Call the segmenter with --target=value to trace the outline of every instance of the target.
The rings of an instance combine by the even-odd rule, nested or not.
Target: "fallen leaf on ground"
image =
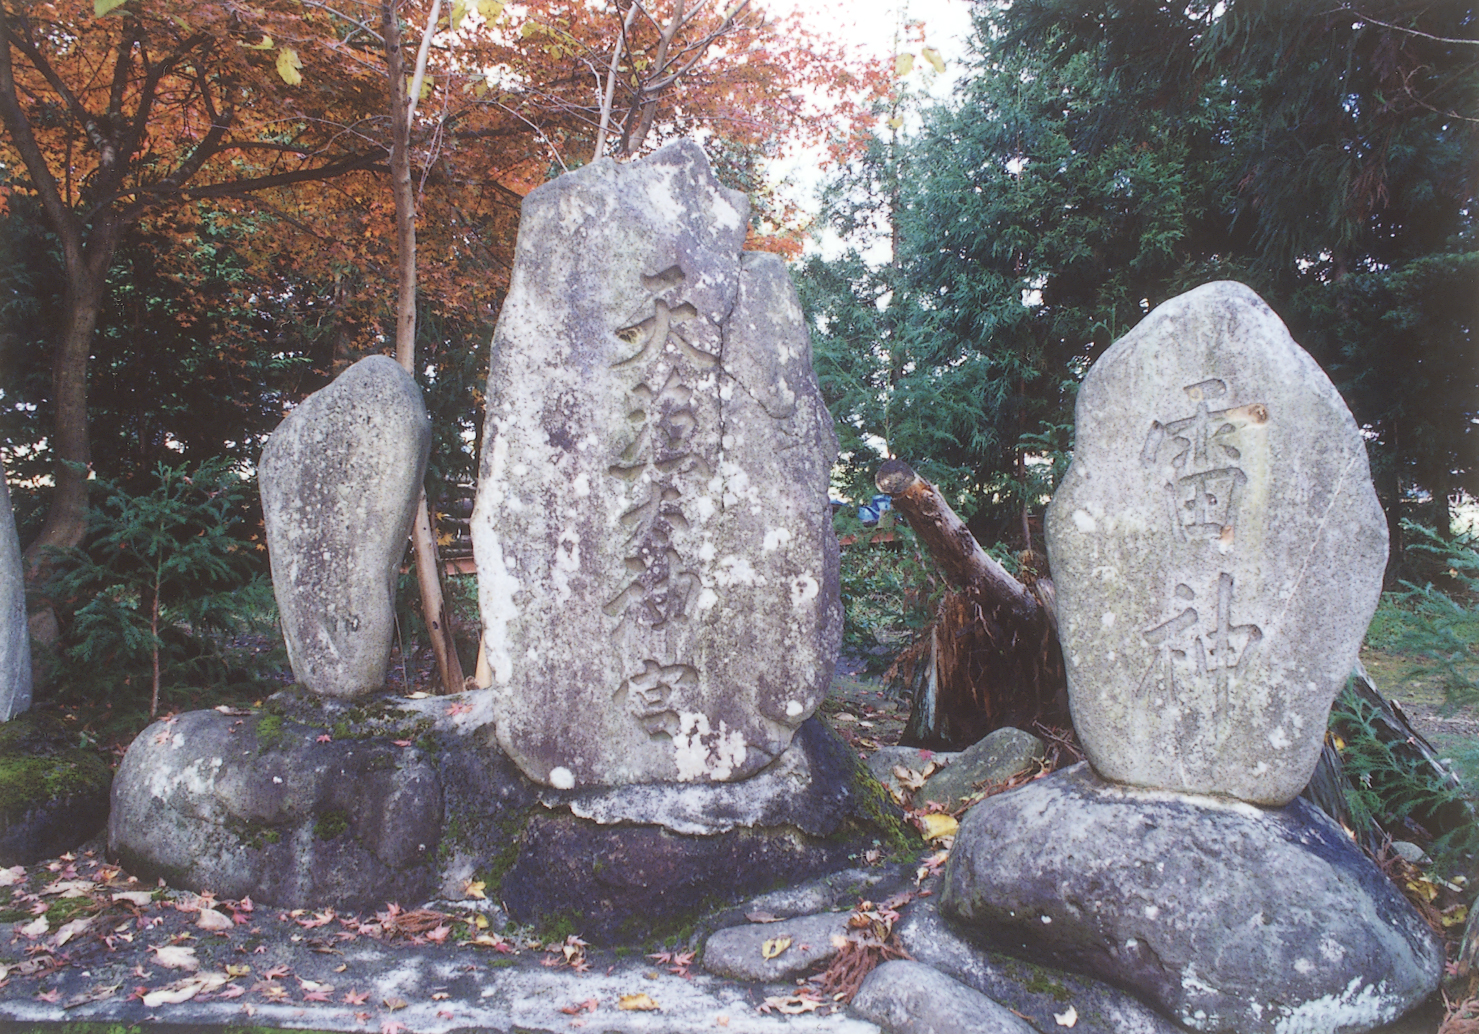
[[[797,995],[792,996],[775,996],[767,997],[756,1009],[761,1012],[768,1012],[773,1009],[783,1014],[793,1015],[816,1011],[823,1003],[818,999]]]
[[[360,1005],[365,1003],[369,997],[369,993],[352,990],[344,993],[341,1000],[344,1004],[353,1005]]]
[[[199,968],[200,962],[196,957],[194,948],[178,946],[150,947],[155,953],[155,963],[166,968],[177,969],[193,972]]]
[[[289,967],[284,965],[279,965],[270,968],[263,972],[262,976],[264,980],[269,981],[289,975],[290,971]]]
[[[779,917],[769,912],[760,911],[746,913],[747,920],[753,923],[770,923],[782,921],[782,917]]]
[[[61,947],[74,937],[84,932],[91,926],[93,921],[91,917],[73,919],[62,926],[57,932],[54,942],[55,947]]]
[[[383,1005],[392,1012],[406,1008],[408,1004],[405,1000],[395,997],[388,997],[383,999]]]
[[[105,1000],[115,994],[122,984],[114,984],[105,986],[100,985],[76,995],[63,1004],[63,1009],[68,1009]]]
[[[209,931],[228,931],[234,928],[235,924],[231,918],[212,908],[202,908],[195,924],[199,928]]]
[[[621,995],[618,1001],[618,1008],[627,1011],[660,1011],[660,1006],[652,998],[645,993]]]
[[[57,1003],[60,999],[60,989],[54,989],[50,991],[38,992],[35,996],[36,999],[49,1003]]]
[[[792,937],[784,936],[766,940],[762,945],[761,952],[763,959],[770,960],[776,958],[788,949],[792,943]]]
[[[943,814],[933,813],[918,815],[917,820],[922,833],[927,841],[955,835],[959,826],[958,820],[951,816]]]
[[[225,968],[226,973],[233,978],[245,976],[251,974],[251,966],[244,964],[228,964]]]
[[[49,929],[48,923],[44,915],[37,917],[34,921],[19,928],[18,932],[28,938],[35,939],[47,933]]]
[[[469,880],[464,888],[464,898],[486,900],[486,881],[473,881]]]
[[[220,993],[218,997],[227,1000],[236,998],[246,993],[246,989],[236,984],[228,984]]]
[[[122,901],[141,907],[151,904],[153,900],[153,893],[148,891],[122,891],[112,893],[112,899],[115,903]]]
[[[166,1004],[180,1004],[193,998],[201,992],[213,990],[225,984],[228,978],[224,973],[207,972],[180,980],[145,994],[141,1000],[146,1007],[153,1008]]]
[[[0,869],[0,886],[12,886],[22,882],[26,879],[26,872],[23,866],[18,865],[7,868]]]
[[[332,736],[329,734],[322,734],[317,737],[315,742],[320,743],[327,743],[332,742]]]
[[[399,1021],[387,1019],[381,1023],[381,1034],[400,1034],[407,1030],[406,1025]]]
[[[595,999],[587,999],[587,1000],[560,1008],[560,1012],[569,1015],[578,1015],[583,1012],[595,1012],[598,1007],[598,1001]]]
[[[1072,1028],[1076,1023],[1078,1016],[1074,1007],[1071,1004],[1063,1014],[1054,1013],[1055,1022],[1060,1026]]]

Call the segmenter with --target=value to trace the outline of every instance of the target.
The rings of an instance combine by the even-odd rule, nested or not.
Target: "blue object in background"
[[[891,497],[886,494],[880,494],[872,497],[869,503],[863,505],[858,508],[857,516],[861,523],[867,526],[876,525],[882,514],[891,510]]]

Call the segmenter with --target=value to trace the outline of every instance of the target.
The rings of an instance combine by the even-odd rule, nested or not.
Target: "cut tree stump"
[[[941,568],[953,588],[942,600],[932,625],[895,663],[892,674],[903,679],[912,694],[911,713],[900,741],[902,745],[948,750],[963,749],[998,728],[1009,726],[1030,730],[1036,724],[1071,727],[1065,678],[1050,579],[1041,576],[1020,582],[982,549],[937,489],[900,460],[888,460],[879,468],[875,480]]]

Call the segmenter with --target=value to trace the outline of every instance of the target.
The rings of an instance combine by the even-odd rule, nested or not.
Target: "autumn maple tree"
[[[158,259],[181,282],[189,282],[201,225],[251,228],[237,248],[251,267],[241,293],[296,298],[307,280],[331,287],[333,309],[345,333],[333,352],[333,367],[391,343],[420,380],[429,368],[413,354],[417,310],[491,324],[511,266],[518,203],[531,187],[602,152],[629,158],[684,134],[702,133],[724,175],[756,185],[758,162],[798,138],[850,139],[885,79],[856,68],[793,22],[775,23],[754,3],[539,0],[512,8],[494,0],[270,0],[248,5],[227,0],[0,0],[0,169],[6,194],[32,194],[60,245],[65,273],[64,317],[50,346],[53,484],[45,523],[26,551],[34,575],[52,547],[75,546],[85,532],[90,443],[87,398],[90,344],[114,258],[131,233],[180,243]],[[407,281],[405,227],[421,231]],[[387,10],[407,50],[387,46]],[[793,239],[752,240],[752,245],[796,248]]]

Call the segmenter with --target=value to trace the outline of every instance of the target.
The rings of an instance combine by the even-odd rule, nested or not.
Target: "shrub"
[[[227,667],[217,637],[261,626],[273,612],[269,582],[261,573],[260,554],[239,536],[250,486],[225,459],[205,462],[192,474],[160,463],[154,472],[157,485],[146,494],[134,495],[114,483],[102,481],[103,501],[91,510],[89,532],[82,548],[58,552],[57,573],[45,591],[50,598],[71,603],[71,622],[64,631],[59,658],[59,676],[65,683],[110,687],[151,684],[150,714],[157,713],[163,681],[220,677]]]

